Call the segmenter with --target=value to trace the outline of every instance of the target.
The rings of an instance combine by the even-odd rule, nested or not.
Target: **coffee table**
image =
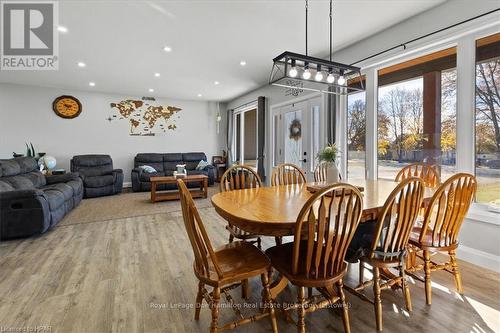
[[[173,176],[160,176],[156,177],[150,177],[151,185],[151,200],[153,203],[156,202],[170,200],[176,200],[180,199],[178,188],[174,190],[160,191],[157,190],[157,186],[160,184],[177,184],[177,178]],[[181,178],[185,183],[198,182],[200,185],[199,189],[191,189],[190,191],[193,198],[207,198],[208,194],[208,176],[204,175],[189,175]]]

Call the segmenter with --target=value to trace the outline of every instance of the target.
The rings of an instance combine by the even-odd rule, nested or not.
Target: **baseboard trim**
[[[486,252],[462,245],[460,245],[457,250],[457,257],[462,260],[467,261],[474,264],[500,273],[500,257]]]

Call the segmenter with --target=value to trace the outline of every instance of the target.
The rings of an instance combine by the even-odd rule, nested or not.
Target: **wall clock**
[[[82,110],[82,106],[79,100],[72,96],[64,95],[56,98],[53,103],[53,109],[55,113],[59,116],[63,118],[68,119],[76,118],[80,114]]]

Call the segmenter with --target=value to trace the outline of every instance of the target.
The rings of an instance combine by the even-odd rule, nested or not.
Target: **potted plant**
[[[336,159],[339,152],[338,147],[334,144],[327,144],[323,149],[318,152],[317,157],[320,163],[325,163],[327,171],[327,182],[332,183],[339,182],[339,171],[336,164]]]

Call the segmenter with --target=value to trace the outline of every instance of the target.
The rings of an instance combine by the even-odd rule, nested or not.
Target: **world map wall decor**
[[[174,117],[179,118],[178,113],[183,109],[172,106],[156,106],[141,100],[123,100],[117,103],[110,103],[111,108],[119,113],[108,117],[107,121],[120,120],[128,120],[130,127],[130,136],[154,136],[160,133],[165,133],[169,130],[174,130],[177,128]]]

